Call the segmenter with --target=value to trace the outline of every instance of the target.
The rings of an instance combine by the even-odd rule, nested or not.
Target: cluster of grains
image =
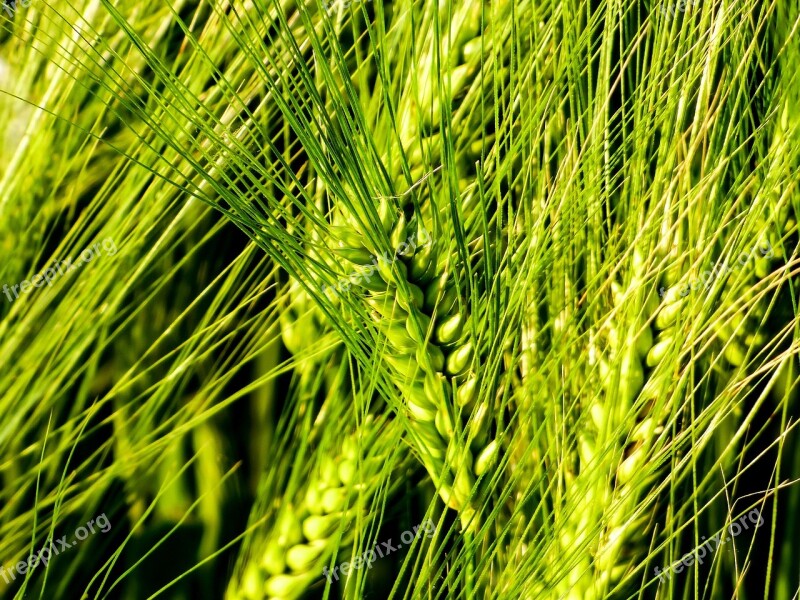
[[[559,578],[560,593],[571,599],[601,598],[632,568],[639,564],[648,548],[640,543],[650,518],[648,507],[641,503],[641,469],[651,457],[654,442],[661,429],[662,416],[669,416],[669,409],[658,402],[658,396],[666,391],[664,379],[668,365],[659,366],[658,343],[654,344],[651,322],[657,323],[656,329],[667,330],[675,321],[664,316],[671,308],[666,301],[659,304],[657,292],[645,281],[645,261],[640,251],[635,251],[629,280],[623,284],[612,282],[612,319],[593,341],[589,354],[590,363],[597,367],[598,383],[603,391],[586,410],[588,418],[577,429],[579,471],[570,478],[567,494],[567,525],[560,541],[563,553],[570,558],[567,577]],[[632,318],[622,317],[624,305],[644,307]],[[633,411],[637,416],[636,425],[630,432],[622,429]],[[629,484],[638,475],[636,487]],[[598,524],[602,529],[597,537]]]
[[[720,270],[730,273],[726,279],[722,296],[724,302],[721,313],[723,317],[714,329],[723,347],[723,357],[730,366],[735,368],[743,365],[748,358],[759,352],[767,340],[764,330],[764,322],[770,302],[764,293],[764,280],[770,276],[778,265],[786,259],[786,249],[790,244],[789,240],[796,240],[797,222],[789,203],[780,199],[780,190],[775,186],[782,174],[794,166],[785,163],[791,138],[788,106],[785,102],[783,111],[773,127],[769,152],[762,162],[766,165],[763,172],[756,177],[754,188],[758,191],[746,193],[745,208],[749,211],[750,202],[759,199],[752,196],[766,196],[770,214],[756,214],[752,231],[756,232],[756,238],[737,255],[729,257]]]
[[[645,261],[641,253],[634,251],[632,275],[625,286],[612,282],[613,305],[620,309],[624,303],[644,307],[634,319],[620,318],[605,328],[604,349],[589,352],[590,360],[596,360],[603,393],[588,409],[590,419],[586,427],[579,427],[578,442],[580,473],[570,484],[571,523],[561,541],[565,553],[589,542],[598,523],[602,524],[599,543],[570,566],[570,575],[560,582],[568,598],[601,598],[633,569],[643,564],[648,551],[646,538],[654,507],[646,500],[647,488],[642,479],[655,479],[656,473],[642,475],[655,456],[655,444],[673,410],[669,401],[676,393],[675,384],[681,379],[680,364],[674,360],[686,337],[686,320],[691,317],[690,303],[703,301],[692,296],[691,283],[682,243],[676,242],[670,247],[668,258],[671,266],[659,280],[663,296],[659,297],[645,280]],[[761,322],[766,309],[754,307],[748,314],[741,309],[716,329],[717,336],[726,343],[723,356],[732,367],[742,365],[748,353],[758,349],[765,342]],[[775,254],[763,252],[742,260],[739,276],[724,282],[728,298],[735,297],[737,290],[745,295],[770,272]],[[755,248],[764,248],[780,240],[761,237],[755,240]],[[613,466],[607,476],[596,474],[600,463]],[[629,430],[622,430],[631,413],[635,415],[635,426]],[[589,511],[579,507],[594,507]]]
[[[250,560],[245,563],[241,581],[232,583],[226,596],[232,600],[291,599],[299,597],[315,580],[324,584],[323,567],[327,566],[334,551],[352,542],[355,530],[352,526],[359,510],[353,507],[357,494],[369,492],[376,483],[380,469],[387,457],[374,455],[370,449],[376,446],[376,436],[386,434],[379,421],[369,418],[343,442],[340,454],[333,459],[321,460],[319,465],[296,495],[296,501],[279,506],[277,517],[262,543],[252,546]],[[340,529],[345,531],[341,539],[337,536]],[[370,513],[365,513],[362,518],[369,519]]]
[[[716,338],[723,365],[733,369],[746,366],[768,341],[766,321],[771,304],[767,280],[786,257],[787,240],[794,240],[798,229],[790,208],[771,185],[772,167],[776,181],[784,170],[781,125],[777,126],[764,174],[755,179],[744,199],[745,241],[734,244],[744,251],[732,254],[727,246],[711,270],[700,273],[691,269],[688,259],[688,226],[678,227],[673,243],[656,254],[658,259],[665,258],[670,266],[655,283],[660,292],[655,295],[646,273],[644,256],[635,249],[631,277],[622,284],[612,283],[612,305],[619,316],[590,343],[588,359],[597,369],[597,380],[588,375],[586,381],[599,384],[604,392],[585,410],[590,418],[578,428],[579,472],[569,472],[568,498],[569,516],[560,543],[567,567],[563,570],[552,567],[552,585],[539,588],[543,596],[546,589],[558,588],[558,597],[580,599],[605,597],[635,569],[647,563],[649,534],[656,508],[647,483],[663,475],[663,467],[656,466],[666,426],[676,407],[673,400],[688,392],[682,367],[689,359],[684,352],[693,323],[710,304],[713,310],[707,318],[708,332]],[[754,195],[772,194],[769,214],[752,215],[748,210]],[[642,307],[637,315],[621,311],[623,305]],[[733,232],[726,239],[737,239]]]
[[[722,318],[716,328],[717,337],[723,346],[723,359],[732,367],[738,367],[744,364],[749,353],[750,357],[763,346],[767,339],[761,323],[767,312],[767,304],[763,302],[753,302],[754,292],[758,283],[770,273],[773,254],[769,243],[758,243],[752,253],[744,252],[739,255],[737,262],[743,272],[738,276],[726,278],[723,294],[727,301],[723,306],[730,318]]]
[[[376,275],[360,281],[372,319],[386,344],[383,357],[404,397],[410,424],[412,441],[446,505],[461,512],[462,523],[469,522],[475,511],[469,500],[476,477],[486,472],[497,458],[498,445],[492,434],[493,400],[478,401],[478,380],[475,374],[479,353],[474,335],[469,331],[470,316],[464,300],[464,266],[450,258],[449,227],[439,228],[441,221],[447,223],[450,207],[433,191],[421,191],[415,201],[411,194],[402,195],[398,206],[382,198],[377,215],[389,242],[391,256],[372,242],[365,223],[369,220],[355,210],[340,207],[330,231],[336,240],[335,254],[361,268],[373,265]],[[439,132],[442,97],[428,77],[416,97],[411,93],[401,101],[402,142],[413,149],[408,153],[412,175],[421,175],[427,158],[443,145]],[[450,61],[449,98],[463,100],[470,88],[472,75],[481,67],[481,7],[476,2],[462,7],[452,18],[452,35],[444,35],[445,61]],[[484,236],[469,233],[476,226],[467,218],[464,223],[469,249],[480,255]],[[468,216],[475,210],[475,193],[462,194],[461,213]],[[430,69],[434,54],[428,47],[420,60],[422,70]],[[458,184],[462,191],[470,185],[469,177],[461,177]],[[471,156],[468,150],[459,159],[463,168]],[[373,256],[382,256],[377,264]]]

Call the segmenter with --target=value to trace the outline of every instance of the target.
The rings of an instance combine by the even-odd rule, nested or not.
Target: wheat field
[[[155,0],[6,0],[0,7],[0,597],[4,598],[149,600],[470,599],[532,600],[681,599],[795,600],[800,597],[799,276],[800,153],[800,3],[796,0],[436,0]]]

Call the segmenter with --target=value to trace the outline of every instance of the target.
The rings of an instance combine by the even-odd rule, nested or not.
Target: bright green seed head
[[[263,568],[271,575],[277,575],[283,573],[286,569],[285,552],[285,548],[280,546],[276,541],[271,540],[266,547],[262,563]]]
[[[436,410],[429,407],[430,406],[417,404],[412,398],[407,401],[407,407],[412,418],[421,422],[433,422],[436,416]]]
[[[393,228],[390,238],[390,242],[391,248],[396,252],[400,246],[408,241],[408,224],[404,213],[400,213],[399,217]]]
[[[445,406],[441,406],[437,412],[435,418],[435,425],[438,432],[446,439],[452,438],[454,434],[454,428],[453,419],[449,411]]]
[[[424,293],[419,287],[413,284],[408,284],[411,296],[410,297],[411,307],[402,293],[398,293],[397,300],[401,307],[402,307],[409,312],[413,309],[420,309],[424,302]]]
[[[489,404],[485,401],[479,404],[472,416],[469,423],[469,438],[474,444],[482,447],[484,445],[483,441],[487,434],[491,420],[491,414]]]
[[[298,544],[288,549],[286,553],[286,563],[294,572],[302,572],[310,569],[321,555],[326,546],[325,543],[316,542],[313,544]]]
[[[676,322],[683,308],[684,301],[680,301],[663,306],[656,317],[655,324],[656,329],[663,330],[668,328]]]
[[[417,358],[420,364],[428,364],[433,371],[441,372],[444,367],[445,359],[443,351],[436,345],[429,343],[424,347],[419,347],[417,351]]]
[[[385,282],[396,285],[399,281],[408,279],[407,268],[405,264],[401,261],[395,260],[386,261],[381,259],[378,263],[378,272]]]
[[[416,282],[422,284],[426,284],[434,278],[436,273],[436,260],[437,252],[436,250],[437,244],[430,242],[416,251],[410,261],[410,268],[409,272],[412,279]]]
[[[446,366],[446,372],[453,376],[459,375],[466,371],[470,364],[472,358],[473,348],[472,342],[470,341],[457,348],[448,356]]]
[[[366,248],[363,242],[363,236],[349,226],[330,225],[327,232],[334,237],[337,243],[337,248],[348,248],[365,250]]]
[[[311,578],[309,575],[277,575],[268,579],[264,585],[264,592],[269,596],[277,598],[287,598],[296,597],[307,585]]]
[[[411,338],[407,332],[404,326],[397,324],[393,324],[383,328],[383,330],[389,342],[390,346],[404,352],[410,352],[415,350],[418,346],[414,339]]]
[[[356,465],[354,461],[349,459],[346,459],[341,461],[338,467],[338,472],[340,480],[346,485],[350,484],[354,481],[356,474]]]
[[[321,501],[323,509],[325,513],[332,513],[342,511],[345,507],[347,495],[345,488],[332,488],[323,492]]]
[[[288,506],[283,512],[280,517],[277,529],[277,543],[283,547],[287,547],[300,542],[302,538],[301,526],[292,507]]]
[[[479,454],[475,462],[475,467],[474,471],[477,476],[481,476],[491,470],[497,462],[499,455],[499,445],[497,440],[492,440]]]
[[[436,341],[441,344],[448,344],[456,341],[460,336],[463,330],[464,320],[462,313],[456,313],[444,319],[436,328]]]
[[[648,459],[648,454],[641,447],[636,450],[627,458],[622,462],[617,471],[617,479],[620,484],[626,484],[630,482],[638,471],[641,469]]]
[[[337,255],[359,266],[363,266],[371,264],[373,258],[371,253],[367,249],[344,248],[338,248],[334,250]]]
[[[418,321],[420,326],[419,331],[410,317],[406,319],[405,325],[406,331],[413,340],[420,344],[424,343],[431,324],[431,318],[423,312],[416,311],[415,317]]]
[[[661,339],[659,335],[659,340],[649,351],[646,358],[646,363],[648,367],[653,368],[664,359],[673,341],[671,337]]]
[[[340,521],[340,516],[335,514],[329,515],[313,515],[306,518],[303,522],[302,529],[306,538],[311,541],[324,540],[330,537],[336,530]]]
[[[478,394],[477,379],[474,375],[470,375],[464,382],[458,385],[456,397],[457,397],[457,403],[459,407],[469,407],[476,399]]]

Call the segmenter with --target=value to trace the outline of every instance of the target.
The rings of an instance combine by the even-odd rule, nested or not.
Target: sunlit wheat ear
[[[232,581],[226,597],[232,599],[260,600],[268,598],[294,599],[300,597],[311,585],[326,586],[345,578],[339,571],[328,583],[322,567],[331,573],[330,563],[333,553],[337,552],[334,567],[347,559],[347,553],[342,551],[362,536],[376,515],[370,504],[365,510],[355,505],[359,496],[370,503],[381,484],[380,473],[386,462],[398,450],[395,445],[387,442],[395,438],[398,424],[369,418],[343,441],[336,455],[318,458],[318,464],[290,502],[283,501],[277,509],[275,521],[267,522],[262,544],[254,544],[243,567],[241,579]]]
[[[763,238],[747,251],[741,253],[732,265],[737,272],[732,276],[727,276],[722,295],[727,301],[722,304],[721,311],[727,316],[715,322],[715,328],[726,366],[730,369],[742,366],[747,359],[748,355],[752,358],[768,340],[761,323],[767,312],[767,301],[765,297],[758,301],[754,301],[755,291],[760,281],[770,273],[772,259],[760,254],[762,248],[766,250],[771,245]]]
[[[585,532],[577,538],[567,536],[564,541],[573,546],[593,529],[595,521],[602,524],[598,545],[590,551],[594,559],[584,558],[576,566],[583,574],[581,584],[569,584],[571,597],[601,597],[627,576],[631,570],[642,565],[648,554],[648,527],[652,522],[655,505],[644,482],[656,480],[657,470],[645,475],[656,456],[655,441],[662,433],[673,412],[673,405],[666,401],[677,393],[673,382],[678,372],[676,358],[685,344],[687,320],[702,300],[692,296],[691,278],[685,260],[686,246],[679,234],[666,257],[670,266],[656,282],[660,293],[656,293],[642,278],[645,262],[639,249],[634,250],[633,275],[626,289],[614,283],[614,305],[619,307],[624,298],[640,298],[633,306],[643,306],[627,330],[613,323],[607,331],[606,343],[610,359],[600,358],[599,365],[604,394],[589,408],[590,422],[579,434],[582,471],[574,483],[580,485],[584,469],[589,469],[589,489],[575,484],[576,492],[599,511],[593,517],[579,512],[573,529]],[[616,465],[610,473],[611,485],[590,475],[592,470],[603,464]],[[623,426],[635,414],[631,430]]]
[[[571,598],[601,598],[633,568],[639,565],[648,552],[646,526],[651,518],[651,506],[643,501],[647,491],[637,477],[651,458],[652,443],[670,412],[658,398],[669,390],[668,366],[648,361],[654,347],[650,322],[667,307],[666,301],[660,303],[655,289],[645,276],[647,269],[646,252],[635,247],[624,284],[612,282],[613,312],[593,343],[595,348],[589,354],[597,369],[598,383],[602,391],[591,399],[582,411],[577,433],[580,472],[569,480],[567,489],[568,521],[561,537],[562,551],[570,558],[571,574],[566,577],[558,576],[560,589]]]
[[[742,236],[741,251],[737,253],[726,247],[711,273],[725,280],[721,295],[723,301],[719,308],[720,317],[712,323],[726,370],[733,371],[758,355],[769,339],[769,333],[765,324],[774,294],[766,288],[769,283],[777,281],[776,272],[785,265],[787,259],[797,243],[797,223],[793,208],[785,200],[781,201],[780,191],[771,187],[782,172],[791,166],[787,163],[789,138],[788,104],[784,102],[783,109],[774,120],[769,152],[762,164],[767,164],[763,175],[756,178],[753,191],[744,194],[747,210],[753,204],[764,207],[746,227],[751,234]]]
[[[469,522],[476,510],[468,501],[477,476],[490,469],[497,457],[498,445],[490,440],[493,410],[488,399],[475,405],[480,387],[477,349],[467,326],[471,319],[466,298],[465,267],[447,256],[456,250],[449,240],[453,228],[443,191],[426,183],[417,191],[402,195],[398,200],[381,198],[378,205],[379,224],[389,241],[389,253],[372,243],[366,211],[357,206],[352,210],[340,205],[330,230],[333,252],[362,276],[353,289],[364,295],[375,326],[388,345],[383,357],[405,399],[406,416],[410,419],[411,439],[446,505],[461,512],[464,525]],[[481,39],[479,5],[463,5],[455,12],[452,42],[448,38],[452,75],[442,78],[452,98],[457,98],[469,88],[472,81],[465,75],[479,68],[481,57],[475,46]],[[428,131],[427,143],[434,147],[442,143],[432,132],[438,128],[442,101],[438,90],[427,83],[414,100],[401,99],[401,111],[405,115],[401,137],[410,148],[416,145],[419,132]],[[477,208],[475,191],[462,194],[461,209],[467,220]],[[421,48],[423,68],[430,69],[431,51],[428,46]],[[469,242],[477,251],[483,242],[480,235],[467,231]],[[424,163],[410,163],[412,175],[425,168]],[[472,182],[462,177],[458,186],[464,192]],[[422,154],[411,151],[409,159],[422,161]],[[502,31],[502,18],[492,24]],[[458,414],[472,417],[467,425]]]

